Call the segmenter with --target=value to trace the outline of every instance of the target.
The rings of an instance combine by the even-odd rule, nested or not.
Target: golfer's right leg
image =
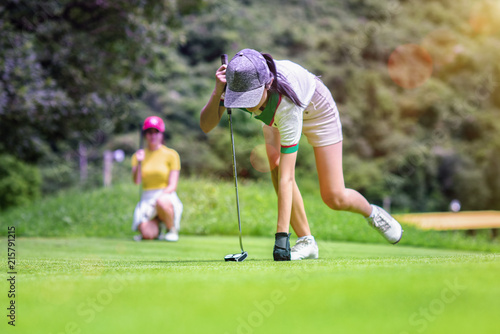
[[[175,212],[174,205],[171,200],[172,200],[170,194],[163,194],[156,200],[156,206],[159,220],[164,223],[168,231],[165,236],[165,240],[173,242],[178,241],[179,238],[177,229],[176,229],[174,221],[175,217]]]
[[[278,170],[280,153],[280,135],[277,129],[265,125],[263,129],[266,145],[266,150],[271,170],[271,177],[276,193],[278,192]],[[306,214],[302,197],[299,189],[296,183],[294,181],[291,220],[290,222],[293,229],[299,238],[304,237],[312,238]],[[305,254],[308,256],[295,256],[292,254],[291,259],[300,259],[309,257],[310,254]],[[313,251],[315,252],[313,258],[317,258],[317,247],[316,245]],[[277,236],[278,239],[285,238],[285,236]],[[290,244],[285,242],[285,247]],[[289,239],[289,235],[286,235],[287,239]],[[277,240],[278,243],[281,243]]]

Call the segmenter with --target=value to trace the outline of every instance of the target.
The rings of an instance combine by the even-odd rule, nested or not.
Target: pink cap
[[[165,132],[165,125],[163,121],[160,117],[155,116],[151,116],[147,118],[146,118],[143,125],[142,129],[143,131],[152,128],[156,129],[160,132]]]

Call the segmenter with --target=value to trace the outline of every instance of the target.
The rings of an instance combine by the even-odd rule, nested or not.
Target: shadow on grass
[[[161,261],[138,261],[136,262],[147,263],[157,263],[155,264],[162,263],[239,263],[235,261],[214,260],[163,260]],[[271,260],[273,259],[245,259],[247,260],[241,262],[261,262],[268,261],[275,262]]]

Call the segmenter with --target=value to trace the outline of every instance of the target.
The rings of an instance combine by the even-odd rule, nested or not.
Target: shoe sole
[[[400,241],[402,238],[404,231],[405,230],[402,230],[400,238],[395,242],[391,244],[395,245],[400,242]]]
[[[306,256],[308,257],[293,259],[291,256],[291,261],[295,261],[309,259],[318,259],[318,255],[309,255],[311,256]]]

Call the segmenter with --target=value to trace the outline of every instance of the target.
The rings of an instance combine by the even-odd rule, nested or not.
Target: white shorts
[[[309,143],[314,147],[320,147],[338,143],[343,140],[342,132],[342,128],[337,107],[330,91],[318,77],[316,77],[316,89],[314,94],[310,103],[304,111],[303,118],[303,125],[302,132],[307,138]]]
[[[149,221],[153,219],[157,216],[156,203],[157,199],[163,194],[163,189],[155,189],[151,190],[143,191],[141,198],[134,211],[134,215],[132,227],[132,231],[137,231],[138,226],[143,222]],[[166,195],[168,199],[169,199],[173,206],[174,212],[174,225],[177,231],[181,230],[180,229],[180,222],[183,210],[183,205],[175,192]]]

